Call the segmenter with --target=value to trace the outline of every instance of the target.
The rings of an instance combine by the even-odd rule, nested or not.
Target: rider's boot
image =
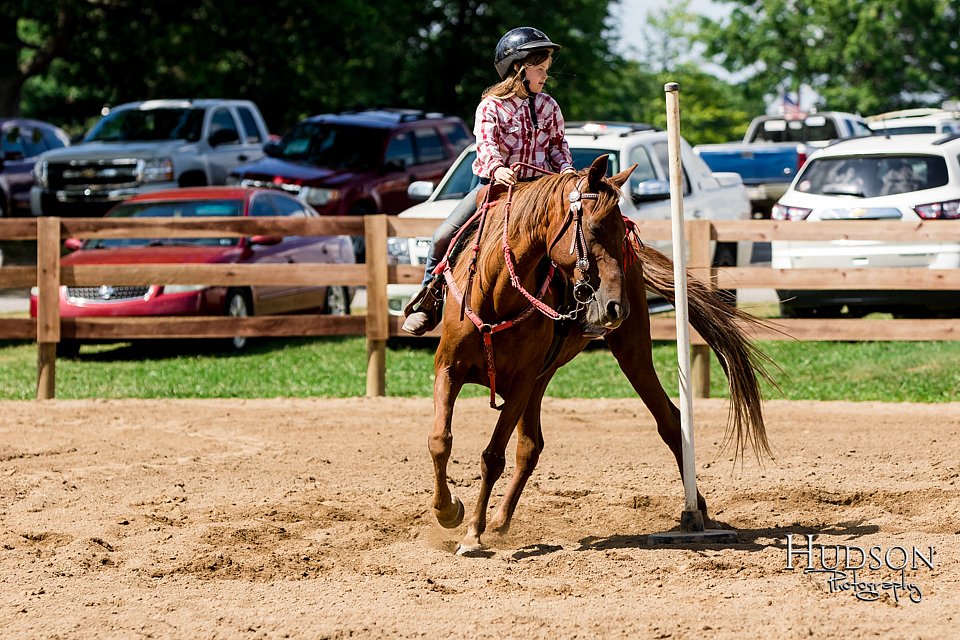
[[[406,318],[402,326],[402,330],[413,335],[420,336],[433,329],[439,324],[442,314],[444,287],[441,278],[437,278],[424,286],[421,290],[404,309]]]

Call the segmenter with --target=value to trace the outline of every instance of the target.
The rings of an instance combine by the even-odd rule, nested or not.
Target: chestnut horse
[[[600,330],[619,365],[655,419],[660,436],[673,453],[682,476],[680,414],[659,381],[653,363],[646,290],[648,286],[673,302],[673,265],[667,257],[630,237],[618,205],[620,189],[636,166],[606,179],[607,157],[601,155],[586,172],[549,175],[519,186],[508,198],[491,206],[474,247],[476,276],[471,277],[469,260],[462,258],[445,272],[450,291],[444,314],[441,340],[435,356],[434,425],[428,442],[435,469],[435,488],[431,506],[442,527],[457,528],[464,519],[464,504],[449,490],[446,471],[453,440],[451,426],[454,404],[464,383],[477,383],[497,391],[503,402],[492,438],[482,454],[480,492],[457,553],[469,553],[482,548],[480,538],[487,528],[505,534],[522,492],[544,448],[540,411],[544,393],[556,370],[574,358]],[[713,290],[691,277],[688,286],[690,322],[716,353],[729,381],[731,405],[726,439],[741,454],[747,441],[758,455],[769,452],[762,413],[758,374],[765,376],[759,354],[734,320],[750,318],[724,302]],[[487,523],[487,509],[493,486],[505,469],[505,449],[515,428],[518,432],[515,471],[497,511]],[[698,505],[707,519],[707,503],[698,492]]]

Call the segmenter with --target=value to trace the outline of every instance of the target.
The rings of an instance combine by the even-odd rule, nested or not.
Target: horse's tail
[[[728,380],[730,403],[727,429],[722,447],[734,443],[736,457],[742,456],[747,441],[759,459],[762,454],[773,457],[766,434],[762,406],[762,397],[759,378],[763,378],[776,388],[776,383],[764,367],[773,362],[751,342],[741,325],[762,324],[759,320],[723,300],[719,293],[696,278],[688,277],[687,284],[689,320],[694,329],[700,334],[716,354]],[[639,254],[646,285],[666,298],[671,304],[675,304],[675,289],[673,277],[674,264],[667,256],[652,248],[640,245]]]

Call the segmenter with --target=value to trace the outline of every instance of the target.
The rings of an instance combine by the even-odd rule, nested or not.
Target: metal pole
[[[690,377],[691,366],[687,284],[686,255],[684,229],[682,170],[680,150],[679,84],[672,81],[664,86],[666,94],[667,125],[672,224],[672,238],[674,269],[677,341],[682,449],[682,469],[685,500],[684,512],[681,521],[681,529],[687,531],[704,531],[703,519],[697,504],[695,457],[692,421],[693,410]]]
[[[679,87],[678,82],[665,83],[670,188],[671,200],[676,322],[678,353],[682,454],[681,466],[685,498],[685,505],[680,520],[680,532],[673,531],[651,534],[647,539],[649,544],[683,544],[709,542],[713,543],[736,542],[737,536],[734,531],[715,529],[705,529],[703,515],[698,507],[692,418],[691,367],[686,264],[686,248],[684,236],[682,170],[680,138]]]

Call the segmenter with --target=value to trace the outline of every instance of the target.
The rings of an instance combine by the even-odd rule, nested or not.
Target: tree
[[[638,52],[640,61],[623,63],[618,70],[616,82],[611,82],[612,94],[603,102],[610,111],[609,119],[631,120],[647,122],[662,128],[666,127],[664,83],[678,82],[681,90],[682,134],[692,144],[723,142],[742,137],[751,119],[764,110],[762,98],[744,92],[742,85],[718,78],[704,69],[707,64],[702,55],[703,46],[697,39],[699,32],[699,17],[691,12],[689,0],[683,0],[661,12],[651,14],[643,31],[644,49]]]
[[[70,38],[61,37],[44,70],[25,80],[23,98],[1,85],[2,98],[35,116],[81,128],[106,104],[163,97],[246,97],[258,103],[272,129],[281,133],[305,115],[368,106],[402,106],[450,112],[471,120],[482,90],[496,81],[492,58],[496,41],[508,28],[534,23],[565,46],[558,56],[550,88],[573,117],[592,117],[597,108],[592,96],[601,89],[617,59],[609,50],[613,36],[606,24],[609,2],[583,3],[578,0],[555,0],[549,13],[539,7],[500,0],[379,0],[273,1],[267,14],[260,3],[211,0],[58,0],[58,4],[21,0],[10,19],[20,33],[35,33],[31,47],[51,39],[58,23],[54,9],[59,9],[73,27]],[[26,45],[16,44],[6,57],[15,59],[29,53]]]
[[[747,85],[753,93],[775,95],[785,89],[795,91],[806,83],[822,96],[822,106],[832,109],[868,113],[937,102],[957,94],[956,79],[960,73],[960,18],[954,0],[726,0],[719,0],[734,7],[729,18],[720,21],[702,20],[700,36],[707,46],[707,54],[730,71],[748,73]]]
[[[5,14],[0,21],[0,118],[20,115],[20,103],[24,85],[32,78],[40,76],[48,71],[52,62],[67,51],[77,30],[77,23],[74,3],[67,0],[60,0],[55,3],[23,1],[5,3]]]

